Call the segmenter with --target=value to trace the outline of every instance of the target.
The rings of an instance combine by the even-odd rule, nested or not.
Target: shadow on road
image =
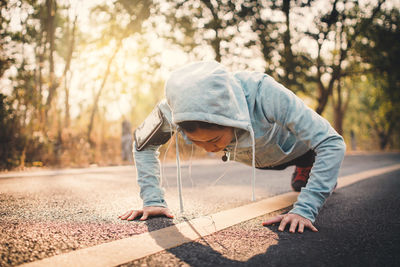
[[[400,196],[398,192],[400,188],[400,170],[371,179],[365,180],[345,188],[338,189],[327,202],[318,217],[315,225],[319,230],[318,234],[308,230],[302,234],[277,231],[279,226],[271,226],[267,228],[253,228],[253,233],[259,231],[271,231],[277,234],[273,236],[251,235],[249,228],[243,229],[244,234],[232,237],[232,240],[240,240],[239,246],[234,248],[240,254],[252,257],[245,261],[238,261],[227,258],[224,254],[212,248],[216,246],[214,240],[209,238],[201,238],[201,243],[192,241],[174,248],[166,250],[191,266],[336,266],[400,266],[400,214],[399,210]],[[261,242],[263,237],[277,240],[276,244]],[[174,229],[174,235],[180,235],[179,229]],[[221,240],[228,237],[224,235],[217,237]],[[228,247],[227,254],[232,251]],[[224,243],[231,242],[228,238]],[[218,232],[212,236],[219,236]]]
[[[171,220],[164,218],[154,218],[146,222],[150,234],[158,244],[172,254],[178,259],[191,266],[266,266],[297,266],[300,264],[306,266],[318,266],[322,263],[326,266],[334,266],[333,262],[325,261],[322,257],[316,262],[312,260],[318,257],[318,245],[322,250],[327,246],[323,244],[322,240],[326,241],[326,237],[322,238],[318,233],[314,233],[307,229],[303,234],[292,234],[288,232],[282,232],[278,231],[278,226],[265,227],[265,231],[269,230],[277,234],[278,238],[274,237],[279,243],[267,246],[264,251],[253,256],[246,261],[235,260],[228,258],[211,247],[216,244],[214,239],[212,245],[204,238],[199,235],[199,239],[195,241],[190,240],[183,235]],[[170,249],[170,243],[165,239],[165,235],[159,235],[155,231],[166,227],[170,227],[171,231],[169,235],[176,239],[181,239],[186,241],[186,243]],[[167,265],[176,264],[169,262],[177,260],[175,259],[166,257],[162,257],[153,259],[146,263],[158,265],[163,264]],[[306,243],[314,244],[314,246],[306,245]],[[197,232],[194,226],[191,225],[193,230]],[[237,247],[239,254],[241,247]],[[252,237],[243,236],[243,239]],[[186,223],[191,223],[187,219]],[[166,261],[161,263],[158,261]],[[255,240],[254,244],[258,243]]]
[[[149,233],[160,246],[167,249],[165,250],[176,256],[179,260],[183,261],[191,266],[203,266],[207,265],[214,266],[231,266],[241,264],[242,262],[229,259],[225,257],[219,252],[213,249],[199,233],[199,239],[206,243],[208,245],[204,245],[198,242],[194,242],[181,234],[181,233],[171,220],[164,218],[159,218],[155,220],[154,219],[146,221],[148,227]],[[188,242],[177,247],[171,248],[169,243],[165,239],[164,235],[162,239],[155,231],[169,226],[171,231],[170,236],[174,236],[174,239],[182,239]],[[192,228],[196,233],[197,231],[193,225],[191,225],[189,220],[185,220]],[[159,223],[161,220],[163,223]]]

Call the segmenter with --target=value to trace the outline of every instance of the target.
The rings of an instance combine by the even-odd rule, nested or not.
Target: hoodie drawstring
[[[179,155],[178,138],[178,131],[175,135],[176,139],[176,151],[177,169],[177,178],[178,192],[180,204],[180,211],[182,214],[184,210],[183,207],[183,201],[182,190],[181,173]]]
[[[255,171],[255,141],[254,132],[251,126],[248,126],[248,130],[249,130],[252,141],[252,168],[253,172],[252,179],[252,201],[254,201],[256,200],[255,193],[255,178],[256,180]]]
[[[183,205],[182,186],[181,174],[180,163],[179,152],[178,137],[178,133],[175,134],[176,142],[176,150],[177,172],[177,178],[178,192],[180,204],[180,212],[183,213],[184,211]],[[255,141],[254,132],[251,126],[249,126],[248,129],[249,130],[252,141],[252,179],[251,183],[252,187],[252,195],[251,200],[254,201],[256,200],[255,193],[255,182],[256,178],[255,171]],[[236,144],[237,146],[237,141],[236,132],[235,134],[236,140]],[[236,155],[236,147],[235,145],[235,153],[234,158]]]

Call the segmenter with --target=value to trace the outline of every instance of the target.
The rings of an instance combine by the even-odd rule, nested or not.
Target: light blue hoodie
[[[161,101],[158,105],[166,120],[162,128],[166,132],[170,131],[180,122],[190,120],[202,121],[236,128],[239,135],[236,152],[235,160],[254,167],[271,167],[286,163],[304,154],[311,149],[316,153],[315,161],[307,185],[302,189],[294,206],[290,213],[296,213],[314,222],[319,210],[333,190],[336,183],[340,166],[344,156],[345,146],[343,139],[331,126],[327,121],[305,105],[301,99],[266,74],[257,72],[242,72],[230,73],[220,64],[216,62],[196,62],[183,67],[173,72],[166,84],[166,100]],[[143,151],[137,151],[135,146],[134,153],[137,171],[137,177],[140,188],[144,206],[166,206],[162,189],[160,187],[160,168],[158,146],[147,146]],[[226,149],[232,152],[235,145],[234,140]]]

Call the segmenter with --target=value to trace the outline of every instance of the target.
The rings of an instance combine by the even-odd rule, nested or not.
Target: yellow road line
[[[26,267],[41,266],[55,266],[59,267],[66,266],[113,266],[125,263],[148,256],[167,249],[175,247],[213,233],[242,222],[291,206],[297,199],[298,193],[290,192],[232,209],[219,212],[206,217],[197,218],[192,220],[158,230],[122,239],[51,257],[41,260],[21,265]],[[338,188],[344,187],[362,180],[400,169],[400,164],[396,164],[391,166],[367,171],[342,177],[338,181]]]
[[[366,179],[394,171],[399,170],[400,168],[400,164],[396,164],[391,166],[370,170],[368,170],[363,172],[345,176],[341,177],[338,180],[338,184],[337,188],[339,188],[347,186],[362,180]]]

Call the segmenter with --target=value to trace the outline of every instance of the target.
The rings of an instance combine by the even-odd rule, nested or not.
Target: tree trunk
[[[98,109],[98,103],[101,95],[104,88],[110,72],[111,65],[116,55],[120,49],[122,45],[122,42],[123,38],[121,38],[118,42],[114,51],[114,52],[110,58],[109,58],[106,70],[100,87],[94,99],[93,109],[92,110],[88,127],[87,136],[87,140],[92,147],[94,146],[94,142],[91,139],[91,133],[93,128],[94,120],[96,113]]]
[[[380,143],[380,149],[383,150],[385,149],[390,140],[390,138],[392,135],[394,127],[394,125],[393,121],[389,123],[389,126],[387,130],[383,129],[382,131],[378,132],[379,139]]]
[[[54,62],[55,42],[55,17],[57,8],[56,1],[50,0],[46,0],[47,16],[47,41],[49,44],[49,90],[45,108],[45,119],[47,124],[49,114],[48,113],[50,109],[55,93],[56,89],[58,85],[55,78]]]
[[[44,107],[42,100],[43,95],[43,71],[44,59],[46,52],[46,43],[44,35],[45,30],[41,29],[38,47],[37,48],[37,61],[38,59],[37,66],[37,81],[36,88],[37,88],[36,111],[39,122],[39,127],[40,131],[44,131],[44,120],[45,120],[43,107]]]
[[[65,96],[65,112],[64,127],[67,128],[69,127],[70,121],[70,113],[69,96],[69,90],[67,82],[67,79],[64,80]]]
[[[218,15],[218,7],[214,7],[214,6],[211,1],[207,0],[202,0],[202,1],[210,11],[213,17],[213,24],[216,26],[212,27],[216,34],[215,39],[211,41],[211,45],[215,53],[215,59],[217,62],[221,62],[221,58],[222,58],[220,49],[221,41],[219,31],[221,23],[219,18]]]
[[[387,145],[389,140],[389,136],[383,131],[378,133],[379,139],[379,141],[380,149],[383,150],[385,149]]]
[[[343,135],[343,121],[344,115],[343,113],[339,111],[334,108],[335,112],[334,113],[334,127],[337,132],[341,135]]]
[[[318,88],[319,95],[317,99],[318,103],[316,110],[317,113],[321,115],[324,110],[328,100],[329,95],[327,93],[325,88],[322,83],[319,83]]]
[[[322,68],[323,62],[321,56],[321,52],[322,44],[318,43],[317,67],[316,79],[317,83],[318,93],[317,100],[318,104],[316,110],[317,113],[321,115],[325,108],[330,94],[329,92],[329,88],[326,88],[322,81],[322,72],[323,72]],[[332,83],[332,79],[331,82],[329,83]]]
[[[295,84],[294,79],[295,81],[294,72],[294,57],[291,44],[290,21],[290,16],[291,0],[284,0],[282,6],[282,11],[284,12],[285,16],[286,31],[283,35],[284,50],[283,65],[285,72],[285,76],[283,80],[286,82],[285,86],[292,90],[290,87]]]
[[[216,38],[210,42],[212,43],[211,44],[215,53],[215,59],[217,62],[221,62],[221,58],[220,47],[221,40],[218,35],[218,29],[215,29],[216,33]]]
[[[69,99],[69,89],[67,83],[67,75],[70,69],[71,62],[72,60],[72,56],[74,49],[76,30],[77,17],[76,15],[73,23],[71,32],[70,37],[69,48],[65,65],[63,74],[62,79],[64,79],[65,97],[65,115],[64,126],[65,128],[69,127],[70,118]],[[69,31],[69,24],[68,26],[68,33]]]

